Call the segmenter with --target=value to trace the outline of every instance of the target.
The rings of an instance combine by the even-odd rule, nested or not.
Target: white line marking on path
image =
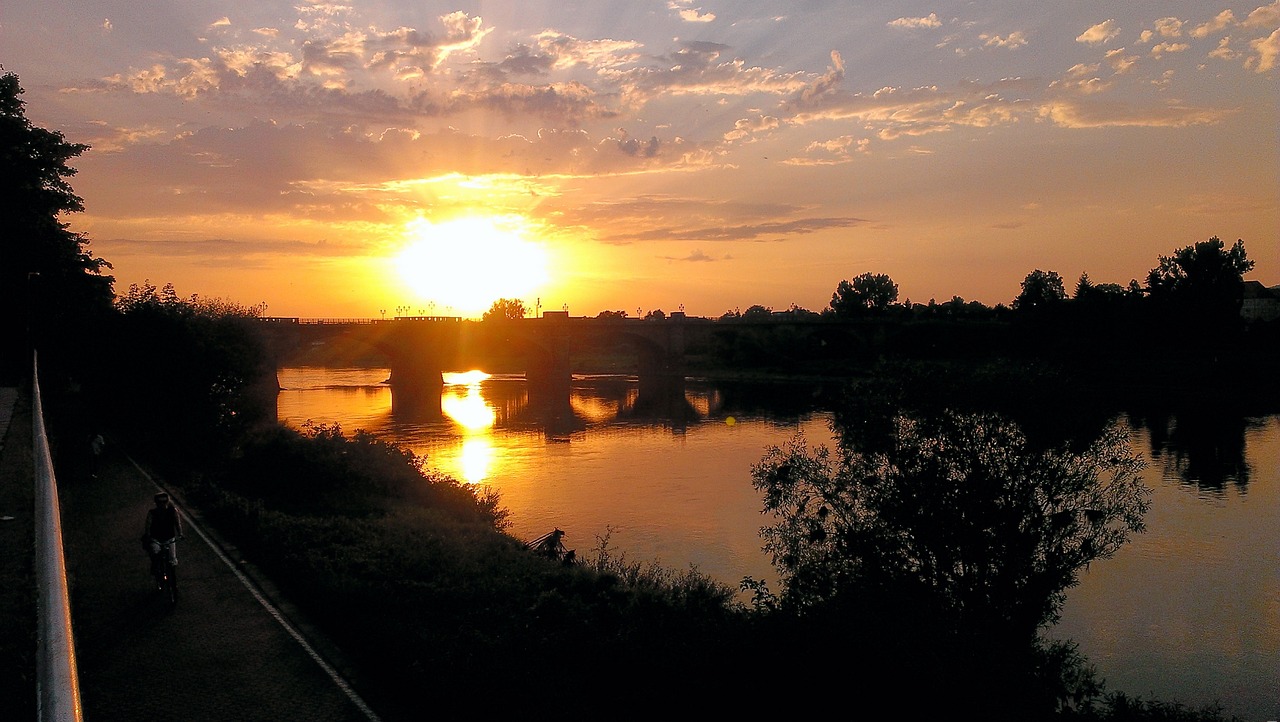
[[[371,722],[381,722],[380,718],[363,700],[340,674],[326,662],[271,602],[264,597],[255,585],[191,518],[185,511],[178,509],[186,524],[197,532],[210,548],[236,576],[242,584],[261,605],[324,671],[334,683]],[[168,491],[155,481],[134,459],[126,456],[134,467],[151,483],[160,491]]]

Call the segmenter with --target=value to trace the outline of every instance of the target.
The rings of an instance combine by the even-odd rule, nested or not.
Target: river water
[[[526,540],[562,528],[566,546],[586,555],[603,540],[630,559],[699,570],[732,586],[748,575],[778,585],[768,558],[760,549],[759,528],[767,522],[749,473],[770,445],[782,445],[799,432],[813,445],[831,443],[830,418],[823,395],[809,386],[726,387],[690,380],[682,397],[647,398],[632,380],[619,377],[575,377],[568,404],[532,403],[521,377],[449,375],[439,403],[398,403],[384,384],[388,369],[281,368],[278,419],[292,426],[337,423],[347,432],[362,429],[427,456],[429,465],[465,482],[493,486],[512,515],[511,533]],[[1133,420],[1133,444],[1148,460],[1145,482],[1154,490],[1146,529],[1111,559],[1094,562],[1069,594],[1062,618],[1048,635],[1076,641],[1113,690],[1198,706],[1215,701],[1247,722],[1280,719],[1280,415],[1246,418],[1159,417]]]

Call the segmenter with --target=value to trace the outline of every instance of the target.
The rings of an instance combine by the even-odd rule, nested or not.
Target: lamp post
[[[382,320],[386,321],[385,320],[385,317],[386,309],[385,308],[379,310]]]
[[[27,274],[26,293],[25,326],[26,339],[26,350],[28,354],[27,362],[32,364],[37,345],[33,321],[35,315],[36,299],[38,291],[37,285],[40,278],[40,272],[30,270]]]

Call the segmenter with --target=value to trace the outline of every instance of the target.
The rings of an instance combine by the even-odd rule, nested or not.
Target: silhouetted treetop
[[[1027,275],[1021,285],[1021,292],[1012,303],[1012,308],[1016,311],[1024,311],[1045,309],[1067,299],[1063,280],[1057,272],[1037,269]]]
[[[68,179],[76,173],[67,163],[88,149],[87,145],[68,142],[61,133],[34,126],[25,115],[25,104],[20,98],[22,91],[16,74],[0,73],[0,194],[0,300],[0,338],[23,339],[25,326],[30,326],[32,342],[49,353],[41,355],[47,360],[69,360],[69,356],[84,349],[85,335],[95,328],[102,314],[110,312],[113,279],[100,273],[111,265],[88,252],[86,237],[70,231],[59,215],[84,210],[81,198],[74,193]],[[11,371],[15,359],[6,352],[1,365]],[[24,344],[8,344],[15,351]]]
[[[830,307],[838,316],[854,316],[871,311],[882,311],[898,299],[898,287],[887,274],[864,273],[849,280],[841,280],[831,298]]]
[[[1169,256],[1160,256],[1158,266],[1150,270],[1147,277],[1147,292],[1153,300],[1164,301],[1187,312],[1216,315],[1238,315],[1242,300],[1243,288],[1243,275],[1253,269],[1255,261],[1249,260],[1242,240],[1237,240],[1229,250],[1222,241],[1215,236],[1205,241],[1181,248]]]
[[[482,321],[516,320],[525,318],[527,314],[527,309],[523,302],[517,299],[500,298],[493,303],[490,308],[482,315]]]

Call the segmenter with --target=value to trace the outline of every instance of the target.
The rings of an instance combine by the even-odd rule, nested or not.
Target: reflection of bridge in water
[[[277,366],[307,350],[322,349],[325,360],[311,365],[389,365],[394,413],[421,418],[439,418],[444,372],[482,368],[491,372],[523,372],[531,406],[546,419],[571,418],[570,389],[574,374],[617,373],[619,361],[638,379],[639,394],[633,410],[644,417],[675,419],[688,413],[684,391],[689,359],[700,354],[722,364],[767,365],[776,369],[802,368],[816,358],[842,364],[855,357],[874,358],[889,346],[902,343],[925,348],[947,342],[930,332],[923,335],[880,319],[845,320],[777,314],[763,319],[720,321],[674,313],[663,319],[598,318],[570,317],[566,312],[546,312],[541,318],[495,321],[472,321],[451,317],[398,317],[391,320],[268,318],[261,324]]]
[[[518,364],[526,379],[531,400],[545,413],[568,412],[572,350],[585,347],[622,347],[631,349],[643,407],[667,408],[682,399],[687,353],[691,343],[706,343],[715,324],[708,319],[690,319],[679,313],[663,320],[572,318],[562,312],[547,312],[542,318],[478,322],[449,317],[402,317],[389,320],[310,320],[294,318],[264,318],[268,345],[277,361],[316,345],[341,350],[340,356],[372,355],[384,360],[392,371],[389,380],[396,408],[414,415],[438,415],[444,372],[483,367],[496,359]]]

